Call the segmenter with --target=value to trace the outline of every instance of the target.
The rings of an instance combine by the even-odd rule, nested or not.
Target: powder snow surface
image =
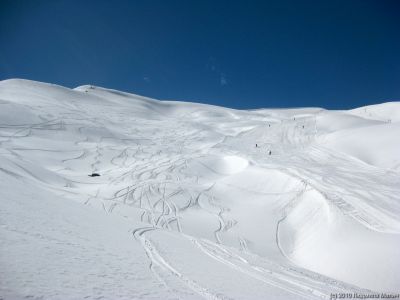
[[[329,299],[332,293],[400,293],[400,102],[393,102],[346,111],[331,111],[315,108],[293,109],[266,109],[243,111],[201,104],[157,100],[92,86],[69,89],[54,85],[23,80],[0,81],[0,299]],[[99,177],[88,177],[97,172]]]

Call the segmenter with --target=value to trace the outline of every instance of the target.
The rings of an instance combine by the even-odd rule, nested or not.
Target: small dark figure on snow
[[[257,149],[258,145],[258,144],[256,143],[255,145]]]
[[[92,177],[96,177],[101,175],[97,173],[93,173],[87,176]]]
[[[270,149],[268,154],[271,155],[272,153],[272,151]]]
[[[302,127],[304,130],[304,125]]]
[[[269,127],[271,127],[271,125],[269,123]]]

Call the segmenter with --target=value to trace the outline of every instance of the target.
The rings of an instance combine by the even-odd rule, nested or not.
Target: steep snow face
[[[366,294],[377,292],[399,292],[400,272],[400,219],[400,176],[399,103],[394,102],[347,111],[329,111],[316,108],[241,111],[201,104],[157,100],[92,86],[82,86],[72,90],[55,85],[23,80],[7,80],[0,83],[0,298],[9,299],[31,298],[60,299],[104,298],[109,299],[329,299],[332,293],[344,292]],[[90,177],[93,172],[101,176]]]
[[[344,217],[338,208],[328,205],[323,196],[311,188],[303,194],[286,218],[281,223],[279,229],[280,240],[283,251],[294,263],[300,264],[310,270],[328,275],[333,278],[340,278],[345,281],[361,286],[366,286],[374,290],[384,290],[394,292],[399,291],[396,286],[400,279],[399,273],[395,272],[393,266],[399,267],[398,256],[398,240],[390,234],[384,234],[369,230],[353,220]]]

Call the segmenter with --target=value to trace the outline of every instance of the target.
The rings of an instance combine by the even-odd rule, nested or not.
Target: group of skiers
[[[268,152],[269,155],[272,155],[272,151],[270,149]],[[256,142],[255,146],[257,149],[259,147],[257,143]],[[302,125],[302,129],[306,128],[304,127],[306,126]],[[271,124],[268,124],[268,127],[271,127]],[[293,119],[295,120],[295,116]]]
[[[272,153],[271,149],[270,151],[269,149],[268,154],[271,155]],[[256,142],[255,146],[257,149],[259,147],[257,143]]]

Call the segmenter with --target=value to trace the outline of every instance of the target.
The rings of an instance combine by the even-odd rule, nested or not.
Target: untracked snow
[[[363,295],[378,293],[400,293],[400,102],[392,102],[346,111],[330,111],[317,108],[237,110],[202,104],[157,100],[93,86],[83,86],[73,89],[37,82],[13,79],[0,82],[0,299],[330,299],[332,293],[356,293]]]

